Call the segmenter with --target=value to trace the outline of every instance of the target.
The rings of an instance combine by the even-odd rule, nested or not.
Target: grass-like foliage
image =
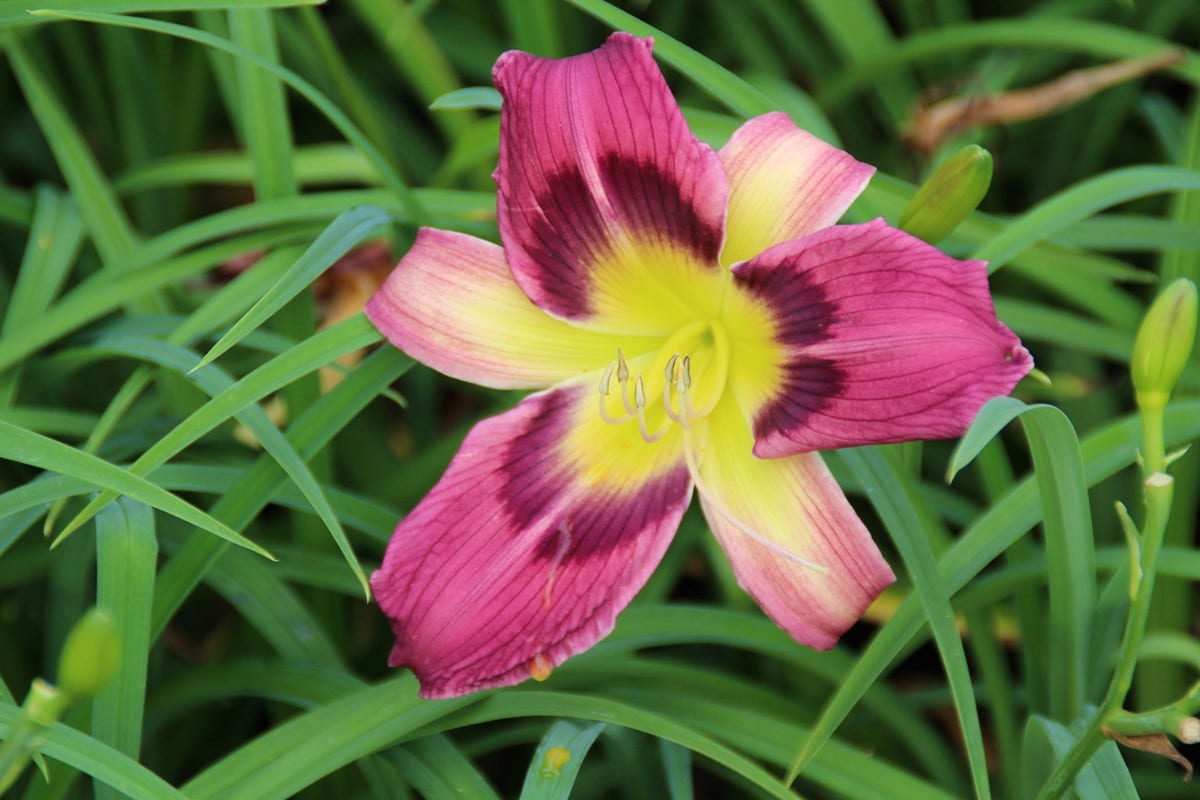
[[[16,798],[566,798],[844,797],[848,798],[1195,797],[1179,763],[1200,754],[1200,654],[1199,451],[1172,457],[1200,434],[1200,361],[1194,353],[1165,409],[1136,405],[1130,371],[1136,333],[1151,300],[1176,278],[1200,279],[1200,21],[1194,0],[889,0],[632,0],[339,0],[0,0],[0,740],[0,788]],[[718,147],[743,120],[775,109],[880,170],[847,218],[896,220],[933,167],[969,142],[994,155],[991,192],[940,246],[954,256],[989,260],[997,313],[1034,354],[1041,376],[986,407],[964,440],[830,452],[826,459],[900,577],[835,649],[822,654],[796,645],[748,600],[694,508],[657,572],[606,640],[540,682],[443,701],[421,701],[413,675],[385,667],[392,632],[365,592],[395,524],[437,480],[470,426],[520,399],[446,379],[386,345],[360,307],[424,224],[496,239],[497,94],[489,86],[490,65],[508,48],[558,57],[593,49],[614,29],[656,37],[656,54],[696,134]],[[66,648],[68,633],[93,605],[103,609]],[[1117,76],[1107,65],[1132,60],[1134,72]]]

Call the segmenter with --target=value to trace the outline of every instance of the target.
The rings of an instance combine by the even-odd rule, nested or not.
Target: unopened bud
[[[116,673],[120,658],[120,646],[114,621],[108,612],[94,607],[78,621],[67,636],[58,665],[58,688],[74,700],[84,699],[94,696],[104,689]]]
[[[993,172],[992,156],[987,150],[977,145],[969,145],[959,150],[940,164],[914,195],[897,222],[899,228],[931,244],[936,243],[947,236],[978,206],[989,188]]]
[[[1167,286],[1154,301],[1147,312],[1136,337],[1131,364],[1131,372],[1138,405],[1142,408],[1160,410],[1167,404],[1169,397],[1188,362],[1196,335],[1198,298],[1196,285],[1186,278],[1179,278]]]

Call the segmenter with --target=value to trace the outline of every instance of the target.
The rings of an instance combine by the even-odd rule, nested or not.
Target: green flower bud
[[[103,690],[116,673],[120,659],[120,645],[115,625],[111,615],[103,609],[93,608],[78,621],[67,636],[58,666],[58,686],[62,692],[75,700],[89,698]]]
[[[1160,410],[1165,407],[1174,388],[1189,359],[1196,335],[1198,298],[1196,285],[1187,278],[1179,278],[1166,287],[1154,301],[1147,312],[1136,337],[1131,364],[1132,377],[1138,405],[1143,409]]]
[[[899,228],[931,244],[936,243],[950,234],[979,204],[989,188],[993,172],[993,164],[990,152],[977,145],[969,145],[961,149],[941,163],[918,190],[900,217],[898,223]]]

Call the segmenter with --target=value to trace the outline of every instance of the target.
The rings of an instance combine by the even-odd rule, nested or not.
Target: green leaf
[[[1184,168],[1168,166],[1139,166],[1120,169],[1084,180],[1040,203],[1006,226],[1001,233],[974,252],[971,257],[989,262],[989,271],[994,272],[1030,246],[1051,236],[1104,208],[1133,199],[1167,191],[1200,188],[1200,173]]]
[[[367,206],[348,210],[337,217],[275,285],[270,288],[229,331],[218,340],[194,369],[199,369],[214,360],[258,327],[310,284],[322,273],[348,252],[390,222],[389,216],[378,208]]]
[[[447,800],[501,800],[499,796],[475,766],[452,741],[449,737],[443,734],[433,734],[391,751],[387,757],[396,764],[409,782],[428,800],[443,798]]]
[[[771,684],[745,681],[744,676],[731,675],[716,667],[694,665],[663,658],[612,658],[590,663],[586,671],[575,669],[573,664],[564,665],[553,680],[582,690],[575,694],[558,693],[555,698],[600,696],[677,723],[770,766],[785,767],[791,754],[791,743],[803,738],[807,730],[796,721],[809,717],[808,704],[801,701],[802,683],[791,683],[799,692]],[[957,778],[946,784],[915,776],[908,763],[899,768],[881,757],[865,758],[852,744],[835,741],[805,773],[805,783],[825,790],[817,795],[856,798],[921,798],[925,800],[951,800],[963,797],[965,788]],[[706,757],[700,764],[714,760],[726,770],[737,771],[726,761]],[[485,711],[501,698],[494,698],[476,709]],[[545,714],[559,715],[550,702],[545,704]],[[626,724],[621,718],[609,716],[610,724]],[[611,762],[616,755],[611,746],[608,755]],[[619,736],[612,736],[614,745],[620,742]],[[638,753],[638,763],[646,759]],[[659,741],[671,741],[660,735]],[[474,717],[475,709],[466,713]]]
[[[976,798],[989,798],[990,792],[982,732],[976,699],[961,637],[958,632],[950,599],[952,593],[938,573],[936,562],[926,534],[914,487],[903,472],[895,468],[877,447],[841,450],[841,455],[865,487],[869,498],[883,520],[910,574],[916,593],[920,597],[946,673],[966,748]],[[794,767],[791,777],[798,771]]]
[[[317,334],[258,368],[204,404],[138,458],[123,475],[136,476],[146,474],[216,427],[276,390],[343,355],[378,341],[380,334],[359,314]],[[101,507],[114,498],[118,492],[106,491],[90,503],[68,524],[58,538],[64,538],[93,516]]]
[[[60,723],[52,726],[43,733],[44,741],[39,750],[42,754],[79,770],[112,787],[133,800],[189,800],[188,796],[173,787],[153,772],[116,750],[74,729]],[[6,736],[20,711],[12,704],[0,702],[0,740]]]
[[[296,592],[286,585],[270,565],[233,549],[225,553],[217,563],[206,568],[203,578],[237,610],[279,654],[287,658],[314,662],[334,667],[342,667],[342,657],[333,641]]]
[[[13,8],[0,8],[0,28],[7,27],[12,28],[43,24],[55,21],[44,12],[51,11],[85,11],[121,14],[198,11],[203,10],[219,10],[231,8],[282,8],[322,4],[326,0],[35,0],[35,2],[24,2],[12,4]]]
[[[1114,281],[1145,281],[1148,274],[1094,253],[1072,250],[1044,241],[1033,245],[1015,256],[1006,270],[1019,273],[1022,280],[1048,289],[1064,304],[1085,310],[1089,314],[1131,330],[1137,327],[1144,310],[1140,301],[1113,285]],[[915,192],[915,187],[884,173],[877,172],[860,199],[876,214],[881,214],[896,220]],[[1011,221],[977,212],[967,218],[947,240],[946,249],[956,246],[966,252],[985,245],[1003,235]]]
[[[253,182],[253,166],[247,154],[240,152],[199,152],[173,155],[142,164],[132,165],[114,180],[114,188],[121,195],[168,187],[190,186],[196,184],[224,184],[245,185]],[[348,185],[378,185],[379,177],[362,153],[348,144],[336,142],[300,146],[295,149],[293,163],[297,179],[302,186]]]
[[[104,508],[97,517],[97,606],[109,612],[115,621],[120,641],[120,659],[117,673],[112,682],[93,700],[92,733],[96,738],[135,760],[140,751],[150,644],[150,614],[158,549],[155,533],[153,511],[146,505],[122,498]],[[120,796],[111,786],[97,786],[97,800],[115,800]]]
[[[118,16],[87,11],[71,12],[46,11],[40,13],[46,16],[120,26],[150,31],[196,42],[226,52],[255,64],[273,74],[319,109],[339,131],[367,157],[378,171],[384,183],[393,193],[404,208],[409,219],[418,224],[427,223],[427,215],[422,205],[408,185],[389,162],[350,119],[331,101],[310,83],[292,71],[260,57],[217,36],[185,26],[158,20]]]
[[[997,397],[986,403],[954,452],[948,468],[948,479],[973,459],[996,434],[1015,417],[1023,417],[1042,505],[1049,575],[1050,607],[1050,627],[1048,663],[1050,668],[1050,713],[1059,720],[1071,720],[1079,713],[1086,699],[1088,667],[1101,653],[1091,654],[1091,616],[1096,603],[1095,549],[1082,454],[1073,426],[1062,411],[1050,405],[1029,406],[1012,397]]]
[[[208,271],[214,266],[227,259],[268,242],[279,242],[278,237],[255,235],[216,244],[151,267],[136,263],[127,270],[115,275],[113,270],[103,270],[77,286],[41,316],[38,325],[23,329],[20,334],[0,337],[0,370],[6,369],[68,333],[138,298],[165,286],[183,281]],[[137,262],[136,253],[130,260]]]
[[[109,499],[97,506],[96,511],[118,495],[125,494],[224,539],[268,558],[274,557],[268,552],[194,506],[166,491],[142,477],[54,440],[0,421],[0,457],[46,470],[78,478],[106,490]]]
[[[535,716],[567,717],[622,726],[682,745],[722,766],[726,770],[747,780],[770,796],[784,800],[794,800],[797,796],[776,777],[745,756],[692,726],[678,722],[671,715],[647,710],[636,704],[581,694],[534,690],[495,693],[437,726],[444,727],[449,723],[457,727],[499,720]]]
[[[498,91],[491,87],[465,87],[445,94],[434,100],[429,106],[430,110],[478,109],[492,111],[500,111],[502,99]]]
[[[662,761],[668,789],[670,796],[670,800],[694,800],[694,792],[692,776],[692,764],[691,753],[685,748],[673,743],[659,739],[658,743],[660,756]]]
[[[215,293],[166,336],[169,344],[184,344],[214,329],[240,313],[267,289],[300,252],[291,248],[282,248],[269,253],[255,264],[255,268],[244,272]],[[135,371],[112,397],[100,418],[91,427],[83,448],[86,452],[96,453],[152,379],[154,374],[150,368],[143,368]],[[44,528],[52,532],[63,505],[57,502],[48,512]],[[182,371],[186,372],[199,359],[194,359]]]
[[[420,701],[416,694],[417,682],[409,673],[354,693],[282,723],[208,767],[181,788],[190,800],[283,800],[346,764],[399,742],[406,736],[444,717],[480,701],[484,694],[435,702]]]
[[[1035,714],[1030,717],[1026,725],[1024,747],[1026,767],[1025,796],[1034,797],[1054,768],[1071,749],[1078,738],[1075,724],[1069,728],[1055,721]],[[1075,790],[1079,798],[1105,798],[1109,800],[1138,800],[1140,796],[1116,743],[1108,740],[1077,775],[1074,782]]]
[[[59,292],[73,263],[78,255],[83,238],[83,221],[71,199],[57,191],[45,186],[38,186],[33,218],[25,251],[4,319],[2,331],[6,335],[36,319],[49,307]]]
[[[107,264],[116,263],[135,247],[136,236],[112,188],[89,149],[82,135],[44,77],[16,39],[9,37],[3,44],[23,91],[66,179],[93,241]]]
[[[557,721],[550,729],[541,741],[531,761],[519,800],[568,800],[584,758],[594,742],[605,726],[602,722],[585,728],[567,721]]]
[[[239,59],[235,64],[240,104],[239,115],[243,140],[254,164],[254,186],[256,198],[263,199],[295,195],[298,189],[293,169],[293,139],[284,86],[275,74],[258,68],[249,60]],[[234,43],[266,62],[279,63],[279,56],[272,16],[264,9],[232,8],[228,13],[230,31]]]
[[[586,665],[591,659],[653,647],[706,644],[745,650],[783,664],[789,673],[801,675],[806,683],[834,685],[854,666],[855,660],[851,654],[837,649],[823,653],[796,647],[794,641],[770,621],[757,613],[678,603],[667,605],[635,605],[623,612],[613,633],[590,650],[574,659],[572,665]],[[933,727],[913,713],[911,706],[883,683],[875,683],[863,698],[864,706],[878,721],[885,733],[905,748],[905,758],[945,786],[958,788],[961,778],[955,767],[953,754]]]
[[[872,88],[875,81],[887,75],[899,65],[913,63],[960,51],[975,53],[985,48],[1018,48],[1022,50],[1049,50],[1057,54],[1081,53],[1105,59],[1129,58],[1159,54],[1169,46],[1179,47],[1158,36],[1131,29],[1127,26],[1091,20],[1075,16],[1041,15],[978,20],[960,24],[946,25],[914,33],[887,49],[875,53],[871,60],[848,70],[831,81],[820,95],[824,108],[839,107],[853,93]],[[1193,52],[1185,51],[1190,58],[1167,71],[1200,87],[1200,61]]]
[[[248,427],[266,452],[272,456],[309,502],[317,515],[324,523],[359,583],[366,599],[370,597],[367,579],[322,488],[304,460],[294,451],[284,435],[277,429],[261,408],[252,404],[234,415]],[[195,366],[198,357],[191,351],[154,340],[138,337],[111,336],[102,338],[85,350],[108,352],[140,358],[190,376],[197,387],[212,398],[232,388],[236,381],[213,365],[201,368]]]
[[[323,395],[291,424],[286,436],[301,458],[308,459],[326,445],[334,435],[382,389],[410,368],[413,362],[394,348],[381,348],[371,355],[331,391]],[[164,567],[157,582],[154,610],[154,628],[156,636],[164,630],[169,620],[227,547],[224,543],[205,537],[192,536]],[[285,482],[285,477],[275,461],[264,454],[231,490],[223,494],[212,510],[213,516],[226,520],[235,528],[241,528],[251,521]]]
[[[877,53],[887,50],[895,42],[890,24],[878,3],[867,0],[843,0],[834,4],[823,0],[807,0],[803,5],[815,19],[825,39],[851,64],[869,64]],[[918,91],[906,69],[898,68],[877,80],[872,88],[878,95],[888,113],[889,123],[895,125],[904,121],[911,112],[911,105]]]

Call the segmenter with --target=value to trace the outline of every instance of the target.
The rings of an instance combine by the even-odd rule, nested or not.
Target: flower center
[[[720,320],[691,322],[673,333],[656,353],[638,359],[640,370],[633,371],[619,347],[616,358],[603,372],[599,386],[599,414],[609,424],[621,424],[636,418],[644,441],[653,442],[663,438],[673,422],[686,429],[695,421],[703,419],[712,413],[721,397],[729,375],[730,344],[728,335]],[[618,385],[614,390],[614,377]]]

